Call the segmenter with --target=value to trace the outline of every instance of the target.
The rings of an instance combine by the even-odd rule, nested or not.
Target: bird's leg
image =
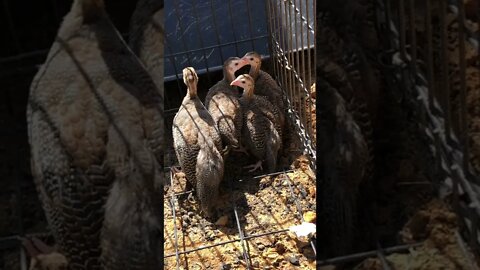
[[[261,171],[262,169],[263,171],[262,162],[260,159],[257,163],[243,167],[246,168],[251,168],[253,169],[249,170],[249,172],[253,172],[259,169],[259,167]]]
[[[243,145],[239,145],[238,147],[233,149],[234,152],[240,152],[246,154],[244,155],[249,155],[249,154],[246,149]]]

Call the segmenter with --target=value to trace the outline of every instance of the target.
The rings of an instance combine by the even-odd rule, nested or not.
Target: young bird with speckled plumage
[[[222,154],[222,141],[216,124],[212,117],[200,100],[197,94],[198,75],[192,67],[188,67],[183,70],[184,83],[187,85],[188,92],[183,100],[182,104],[173,121],[173,132],[174,148],[179,162],[189,184],[188,187],[194,187],[199,201],[202,212],[208,217],[212,216],[212,209],[217,202],[220,182],[222,181],[224,173],[224,162]]]
[[[208,109],[218,127],[224,144],[229,150],[231,146],[233,151],[242,152],[246,153],[246,151],[242,145],[240,140],[242,123],[242,112],[239,100],[239,93],[236,87],[229,85],[235,78],[235,72],[247,64],[248,62],[237,57],[230,57],[224,62],[223,69],[223,79],[210,88],[205,99],[205,105]]]
[[[276,172],[278,153],[282,145],[282,133],[280,113],[278,109],[268,101],[265,97],[254,94],[255,84],[254,80],[249,74],[241,74],[230,85],[240,87],[244,89],[243,95],[240,99],[240,103],[242,107],[243,115],[242,140],[248,151],[259,161],[254,164],[244,168],[251,168],[250,173],[259,169],[263,169],[262,163],[266,161],[266,173]]]
[[[245,54],[242,58],[243,60],[247,61],[250,67],[249,75],[254,79],[255,83],[255,95],[267,97],[270,102],[276,107],[279,113],[280,121],[280,125],[283,129],[285,126],[285,109],[286,107],[284,94],[282,90],[275,80],[273,79],[271,75],[266,72],[261,70],[261,66],[262,62],[261,56],[257,53],[252,51]]]

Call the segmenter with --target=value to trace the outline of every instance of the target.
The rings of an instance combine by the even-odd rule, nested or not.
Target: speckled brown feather
[[[226,145],[230,145],[238,148],[241,134],[242,120],[243,122],[242,111],[238,98],[238,91],[235,87],[231,87],[228,81],[224,78],[209,89],[205,100],[205,104],[217,125],[222,138]]]
[[[160,229],[160,197],[153,192],[154,179],[158,178],[163,154],[158,140],[163,132],[163,99],[145,69],[127,47],[103,10],[103,0],[76,0],[61,26],[57,38],[52,46],[46,61],[32,82],[27,111],[28,134],[31,147],[32,169],[39,196],[53,234],[62,254],[67,256],[71,269],[155,269],[159,266],[158,256],[160,240],[158,233]]]
[[[264,71],[260,70],[259,71],[258,75],[255,79],[255,94],[260,96],[264,96],[268,98],[274,106],[275,105],[278,109],[280,120],[280,124],[283,128],[285,125],[285,107],[286,109],[284,98],[284,94],[277,82],[273,79],[271,75]]]

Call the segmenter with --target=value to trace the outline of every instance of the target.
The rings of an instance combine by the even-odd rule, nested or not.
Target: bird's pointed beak
[[[230,83],[230,86],[240,86],[239,81],[236,79],[234,80]]]

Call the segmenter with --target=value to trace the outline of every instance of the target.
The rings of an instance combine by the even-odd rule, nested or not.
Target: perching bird
[[[275,80],[273,79],[271,75],[261,69],[261,65],[262,61],[261,57],[258,53],[254,52],[247,52],[242,58],[250,64],[250,68],[249,75],[254,79],[255,83],[255,94],[260,96],[264,96],[268,98],[274,106],[278,108],[280,119],[280,124],[283,130],[285,124],[285,107],[286,109],[284,94],[282,90]]]
[[[162,196],[154,189],[154,182],[163,175],[157,172],[164,170],[160,167],[163,158],[159,138],[163,138],[163,99],[148,73],[135,55],[130,51],[104,11],[104,0],[75,0],[70,11],[66,16],[44,64],[35,77],[31,85],[27,111],[28,134],[31,151],[31,167],[38,193],[50,227],[60,252],[67,257],[70,269],[158,269],[159,265]]]
[[[247,149],[254,155],[258,162],[245,168],[251,168],[250,173],[260,168],[263,170],[262,163],[266,160],[266,170],[268,174],[276,170],[278,153],[282,145],[282,133],[280,124],[280,114],[277,108],[270,103],[265,97],[254,94],[255,90],[255,83],[253,78],[247,74],[242,74],[232,81],[231,85],[240,87],[244,89],[243,95],[240,99],[243,112],[243,119],[242,138]]]
[[[194,187],[202,210],[208,218],[212,215],[211,211],[215,204],[218,197],[219,185],[223,178],[224,170],[224,162],[222,154],[222,141],[217,127],[212,117],[208,111],[204,106],[197,95],[197,89],[198,77],[195,71],[192,67],[188,67],[183,70],[184,83],[187,85],[188,92],[182,102],[182,104],[173,121],[173,135],[174,147],[179,163],[185,174],[189,187]]]
[[[220,133],[225,146],[227,147],[231,146],[233,151],[246,152],[240,141],[242,122],[242,111],[238,100],[239,96],[238,90],[229,84],[235,79],[235,72],[247,64],[248,62],[237,57],[230,57],[224,62],[223,69],[223,79],[210,88],[205,99],[205,105],[208,109],[218,127]]]

